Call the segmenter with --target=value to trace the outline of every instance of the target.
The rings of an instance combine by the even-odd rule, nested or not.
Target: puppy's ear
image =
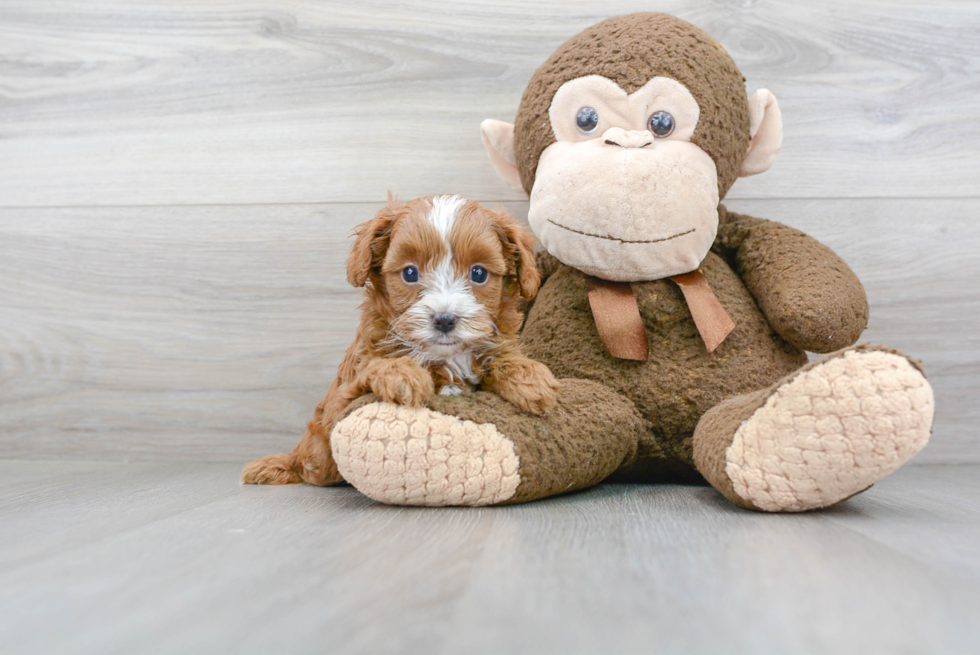
[[[540,285],[541,278],[536,266],[534,248],[534,235],[522,226],[505,211],[496,211],[498,233],[502,242],[504,254],[518,281],[521,297],[531,301],[535,296]]]
[[[379,270],[383,262],[390,240],[392,227],[401,207],[389,194],[389,204],[378,212],[374,218],[361,224],[355,228],[354,233],[356,237],[351,249],[347,264],[347,279],[350,284],[356,287],[363,287],[366,283],[372,270]]]

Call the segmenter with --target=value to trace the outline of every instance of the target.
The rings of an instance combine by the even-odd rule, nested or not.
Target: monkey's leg
[[[544,417],[525,413],[495,394],[483,391],[455,396],[434,396],[425,408],[410,408],[379,402],[371,395],[353,402],[334,429],[331,438],[335,460],[344,478],[368,497],[390,504],[433,506],[511,504],[594,486],[635,456],[638,440],[649,429],[630,401],[598,383],[579,380],[562,380],[556,406]]]
[[[722,494],[737,505],[750,509],[774,512],[806,511],[833,505],[863,491],[898,468],[925,446],[931,431],[934,407],[933,392],[920,368],[906,356],[879,346],[858,346],[838,351],[789,375],[767,389],[729,399],[708,411],[700,420],[694,434],[694,460],[699,471]]]

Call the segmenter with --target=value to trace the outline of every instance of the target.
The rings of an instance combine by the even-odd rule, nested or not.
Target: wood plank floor
[[[515,507],[475,509],[396,508],[376,504],[350,488],[248,487],[237,484],[239,466],[226,464],[49,462],[0,461],[0,651],[11,653],[482,653],[977,653],[980,646],[980,466],[909,466],[840,508],[803,515],[760,515],[733,508],[707,487],[605,485],[583,493]]]

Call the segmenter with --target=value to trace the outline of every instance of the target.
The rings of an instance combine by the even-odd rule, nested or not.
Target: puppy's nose
[[[455,329],[458,320],[456,315],[447,313],[439,313],[434,318],[434,324],[436,329],[443,333],[447,334]]]

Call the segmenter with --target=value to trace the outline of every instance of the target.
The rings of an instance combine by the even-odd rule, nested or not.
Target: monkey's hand
[[[422,407],[434,392],[434,382],[430,373],[409,357],[400,357],[385,359],[371,359],[358,374],[356,385],[364,389],[369,389],[383,401],[386,402],[415,407]]]
[[[728,212],[720,226],[716,249],[733,264],[776,332],[790,343],[804,350],[819,353],[831,352],[854,344],[867,326],[869,311],[867,299],[863,286],[848,265],[829,248],[806,234],[778,223]]]
[[[535,415],[543,415],[556,404],[559,384],[551,372],[544,364],[530,359],[518,352],[508,352],[497,356],[488,364],[482,383],[483,388],[494,392],[522,410]]]

